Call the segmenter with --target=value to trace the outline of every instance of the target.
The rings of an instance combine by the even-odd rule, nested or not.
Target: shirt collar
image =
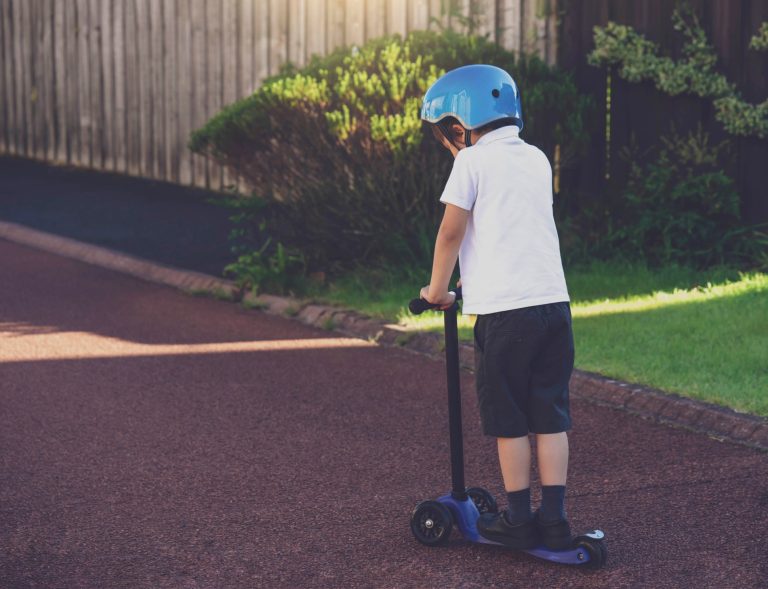
[[[479,145],[499,140],[511,138],[519,138],[519,128],[514,125],[506,125],[508,126],[501,127],[485,134],[475,142],[475,145]]]

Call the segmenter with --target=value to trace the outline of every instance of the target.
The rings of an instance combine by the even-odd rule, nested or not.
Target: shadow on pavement
[[[164,264],[220,276],[225,265],[235,260],[227,240],[231,226],[228,210],[208,200],[222,198],[220,194],[163,182],[130,177],[123,175],[55,166],[24,158],[1,156],[0,164],[0,219],[120,251]]]

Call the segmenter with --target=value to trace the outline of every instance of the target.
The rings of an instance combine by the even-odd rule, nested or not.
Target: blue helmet
[[[509,118],[514,119],[516,125],[522,130],[523,124],[519,91],[513,78],[504,70],[495,66],[478,64],[465,66],[449,71],[441,77],[427,90],[422,104],[421,119],[429,123],[436,123],[449,116],[455,117],[466,130],[476,129],[497,120]]]

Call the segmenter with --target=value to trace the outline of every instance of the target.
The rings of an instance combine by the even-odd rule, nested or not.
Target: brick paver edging
[[[614,380],[576,369],[572,378],[572,395],[595,403],[620,409],[647,419],[693,430],[717,438],[768,451],[768,420],[705,402],[687,398],[642,386]],[[235,282],[200,273],[174,268],[108,249],[10,223],[0,221],[0,237],[24,245],[190,292],[240,297]],[[269,295],[246,295],[243,302],[270,313],[297,319],[307,324],[374,341],[382,345],[399,347],[415,352],[437,357],[443,354],[442,337],[435,333],[419,333],[408,331],[400,326],[380,322],[356,312],[288,297]],[[472,371],[474,353],[471,345],[460,344],[460,362],[463,367]]]

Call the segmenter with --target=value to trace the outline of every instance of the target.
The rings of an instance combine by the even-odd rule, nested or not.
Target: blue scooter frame
[[[476,525],[481,513],[475,500],[475,496],[480,496],[479,502],[485,511],[495,511],[495,501],[488,491],[478,488],[466,490],[464,478],[463,437],[462,429],[457,319],[458,303],[461,298],[461,289],[455,289],[456,300],[450,308],[444,311],[446,363],[448,388],[452,491],[436,500],[420,502],[414,510],[411,520],[411,528],[417,540],[426,545],[435,546],[446,542],[455,522],[463,537],[467,540],[476,543],[505,546],[501,543],[489,540],[480,535]],[[558,563],[572,565],[586,565],[590,568],[599,568],[606,562],[607,551],[603,542],[604,533],[598,529],[574,538],[573,548],[556,551],[543,546],[522,551],[536,557]],[[418,314],[435,306],[422,299],[413,299],[408,306],[412,313]]]

